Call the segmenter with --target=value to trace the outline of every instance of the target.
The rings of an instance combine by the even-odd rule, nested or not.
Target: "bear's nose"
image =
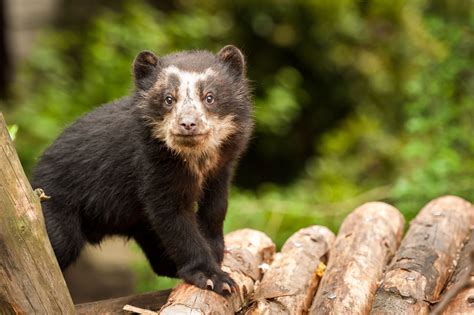
[[[196,123],[194,118],[190,116],[186,116],[182,118],[181,119],[179,123],[182,129],[188,132],[193,131],[194,131],[196,127]]]

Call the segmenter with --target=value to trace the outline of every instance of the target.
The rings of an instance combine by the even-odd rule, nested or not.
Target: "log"
[[[433,307],[431,314],[435,315],[442,314],[470,314],[474,313],[474,230],[472,230],[470,237],[462,249],[459,261],[453,275],[445,289],[446,292],[442,295],[440,302]]]
[[[330,230],[325,227],[317,226],[312,226],[300,230],[291,236],[285,243],[282,248],[281,253],[276,254],[275,259],[259,284],[254,297],[255,303],[248,308],[246,315],[269,314],[306,314],[313,300],[320,279],[317,270],[320,263],[327,263],[329,249],[335,238],[334,234]]]
[[[86,315],[93,314],[100,315],[131,314],[128,312],[123,309],[126,304],[139,308],[151,310],[158,310],[165,304],[171,291],[172,290],[166,290],[164,291],[152,292],[130,296],[110,299],[76,305],[76,310],[78,315]]]
[[[474,210],[469,202],[454,196],[443,196],[428,203],[411,223],[408,231],[400,247],[385,274],[382,284],[378,290],[371,314],[428,314],[430,305],[438,300],[439,295],[452,271],[457,254],[469,232],[471,226],[474,222]]]
[[[212,291],[200,289],[194,286],[184,283],[178,285],[172,292],[166,305],[160,310],[159,314],[217,314],[222,315],[229,314],[233,314],[241,309],[248,301],[251,295],[254,291],[255,281],[260,280],[262,276],[261,264],[270,264],[275,251],[275,246],[271,239],[263,233],[258,231],[248,229],[244,229],[229,233],[225,237],[226,251],[222,267],[223,270],[229,273],[238,286],[238,291],[233,293],[230,297],[225,298]]]
[[[0,314],[74,314],[75,310],[68,290],[47,236],[39,199],[31,187],[26,177],[7,130],[5,120],[0,112],[0,255]]]
[[[370,310],[378,284],[383,274],[383,269],[394,254],[400,242],[403,233],[404,221],[403,217],[397,209],[385,203],[379,202],[369,202],[357,208],[344,220],[330,253],[327,269],[322,279],[310,310],[310,314],[368,314]]]

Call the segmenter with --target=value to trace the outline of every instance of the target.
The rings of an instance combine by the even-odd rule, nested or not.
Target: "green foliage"
[[[16,139],[16,135],[18,131],[18,125],[8,125],[7,128],[8,131],[10,136],[13,141]]]
[[[150,49],[160,55],[177,50],[197,48],[216,50],[229,42],[241,46],[247,54],[249,75],[255,88],[256,124],[255,138],[237,173],[238,187],[232,188],[226,231],[247,227],[265,231],[280,245],[299,228],[314,224],[325,225],[336,231],[346,214],[362,203],[371,200],[385,200],[400,208],[409,219],[429,200],[442,194],[457,194],[474,202],[473,182],[474,174],[474,41],[472,35],[474,20],[464,1],[354,1],[278,1],[202,2],[192,1],[172,1],[172,9],[160,10],[140,2],[129,1],[119,10],[101,12],[80,33],[69,30],[47,32],[21,71],[14,89],[17,95],[11,102],[19,105],[6,115],[9,122],[18,125],[17,148],[26,169],[30,170],[43,148],[54,139],[63,128],[82,114],[96,106],[127,94],[132,87],[130,68],[134,56],[143,49]],[[173,286],[173,280],[154,277],[147,263],[143,262],[136,267],[140,291]]]
[[[265,132],[277,134],[284,134],[288,133],[291,124],[300,111],[300,107],[294,96],[305,92],[301,88],[301,75],[296,69],[289,67],[284,67],[279,70],[275,77],[277,84],[272,84],[265,88],[265,96],[256,100],[255,107],[255,117],[258,122],[257,126],[258,130]]]
[[[430,20],[431,27],[446,50],[446,55],[439,60],[425,60],[420,58],[416,61],[423,65],[423,70],[405,85],[410,99],[404,106],[407,119],[404,124],[404,143],[399,156],[399,177],[394,188],[393,194],[401,208],[413,215],[426,201],[441,195],[448,194],[458,195],[473,201],[474,197],[473,189],[474,183],[474,93],[474,43],[472,37],[473,24],[447,26],[439,20]]]
[[[150,49],[161,55],[175,50],[201,48],[216,50],[229,42],[241,45],[248,56],[249,74],[254,83],[257,126],[255,139],[237,177],[237,182],[255,188],[261,181],[258,175],[282,183],[294,181],[304,169],[304,164],[320,152],[314,144],[327,131],[332,129],[355,108],[364,104],[387,111],[386,117],[399,118],[405,95],[400,90],[400,81],[404,80],[413,68],[412,55],[435,51],[433,41],[419,22],[423,7],[416,1],[410,3],[406,11],[402,2],[389,6],[380,1],[363,3],[356,1],[308,1],[282,2],[275,6],[273,2],[175,2],[175,10],[161,11],[137,1],[125,1],[124,7],[115,11],[104,11],[78,32],[69,30],[50,32],[44,35],[39,46],[34,50],[20,76],[17,92],[20,105],[13,120],[18,121],[22,135],[19,146],[20,153],[26,169],[30,170],[37,156],[67,124],[95,106],[126,94],[131,87],[130,70],[131,61],[140,50]],[[260,168],[254,161],[266,161],[266,168]],[[423,38],[422,42],[413,40],[412,32]]]

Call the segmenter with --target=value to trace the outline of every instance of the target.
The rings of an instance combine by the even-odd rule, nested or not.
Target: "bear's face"
[[[250,119],[251,109],[245,75],[244,60],[240,51],[232,46],[226,46],[216,55],[206,52],[187,52],[166,56],[159,59],[150,52],[143,52],[138,55],[134,64],[134,73],[138,94],[141,98],[141,106],[152,130],[152,135],[165,143],[172,150],[187,157],[196,156],[209,156],[217,153],[218,148],[230,137],[251,123],[245,121]]]
[[[191,72],[182,70],[172,65],[163,69],[149,93],[148,104],[154,112],[153,117],[153,135],[157,138],[164,141],[171,149],[184,154],[200,153],[212,151],[236,131],[237,126],[235,121],[231,103],[228,99],[230,86],[218,78],[218,73],[210,67],[202,72]]]

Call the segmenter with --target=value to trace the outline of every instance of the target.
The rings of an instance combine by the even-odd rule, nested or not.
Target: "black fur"
[[[234,47],[226,47],[217,55],[203,51],[185,52],[158,58],[150,52],[143,52],[137,56],[133,67],[136,89],[133,95],[102,106],[82,117],[64,131],[44,153],[35,171],[33,187],[42,189],[52,198],[42,203],[48,234],[60,266],[63,270],[76,260],[86,242],[97,244],[105,237],[111,235],[121,235],[135,239],[146,255],[153,269],[157,274],[173,277],[177,276],[204,289],[209,278],[213,281],[215,291],[223,295],[225,283],[233,285],[232,279],[220,269],[224,251],[223,234],[223,223],[227,209],[227,193],[236,161],[246,146],[252,127],[250,95],[244,73],[244,62],[240,51]],[[238,128],[219,148],[217,165],[206,174],[201,184],[187,166],[184,158],[169,148],[166,143],[153,135],[150,119],[160,122],[168,112],[162,103],[164,88],[152,90],[161,70],[170,64],[184,70],[198,72],[210,67],[219,74],[213,82],[201,83],[212,85],[216,95],[216,106],[207,110],[221,118],[233,113]]]

